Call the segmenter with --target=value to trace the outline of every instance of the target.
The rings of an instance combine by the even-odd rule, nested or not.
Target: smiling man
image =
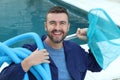
[[[93,72],[96,72],[101,71],[101,67],[99,66],[91,52],[91,51],[88,53],[77,44],[70,41],[64,41],[65,36],[66,37],[70,27],[69,18],[67,10],[63,7],[57,6],[54,7],[52,7],[48,12],[46,16],[46,20],[44,24],[45,24],[45,29],[47,33],[47,35],[42,37],[42,39],[45,49],[43,50],[38,50],[36,45],[34,44],[27,44],[22,47],[32,50],[30,51],[34,51],[31,54],[31,55],[24,59],[21,63],[17,64],[12,63],[11,65],[4,69],[0,75],[0,80],[23,80],[25,73],[28,72],[30,80],[36,80],[36,79],[32,73],[29,70],[32,66],[44,63],[49,63],[52,77],[52,80],[84,80],[87,70],[89,70]],[[86,39],[86,34],[87,30],[86,28],[84,29],[78,29],[76,35],[81,39]]]

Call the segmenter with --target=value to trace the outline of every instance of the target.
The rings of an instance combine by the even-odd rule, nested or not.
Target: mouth
[[[63,34],[63,31],[52,31],[52,34],[55,36],[59,36]]]
[[[64,32],[59,30],[54,30],[51,32],[51,36],[49,33],[48,35],[51,40],[56,43],[60,43],[64,38]]]

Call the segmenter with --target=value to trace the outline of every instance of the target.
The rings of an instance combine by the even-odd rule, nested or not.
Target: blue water
[[[18,35],[21,34],[28,32],[35,32],[39,34],[40,36],[44,34],[45,34],[44,26],[45,16],[48,9],[53,6],[57,4],[55,4],[53,3],[48,0],[1,0],[0,3],[0,42],[2,42],[10,38]],[[70,16],[70,20],[71,26],[69,34],[71,34],[75,33],[77,28],[79,27],[83,27],[85,23],[86,24],[87,24],[87,20],[79,16],[78,16],[71,12],[69,12]],[[81,44],[85,42],[83,42],[78,40],[79,39],[75,39],[72,41],[74,41]]]

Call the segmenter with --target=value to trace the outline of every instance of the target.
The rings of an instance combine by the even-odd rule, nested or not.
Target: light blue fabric
[[[87,34],[88,40],[88,45],[93,53],[93,54],[95,57],[100,66],[104,69],[106,69],[112,61],[116,59],[120,54],[120,31],[119,29],[109,16],[103,9],[97,9],[99,8],[90,10],[89,15],[88,13],[89,22],[89,26]]]
[[[49,52],[50,56],[56,65],[58,69],[58,77],[59,79],[57,80],[72,80],[68,71],[66,65],[65,57],[64,50],[63,48],[59,49],[54,49],[52,48],[44,42],[44,45],[48,52]]]

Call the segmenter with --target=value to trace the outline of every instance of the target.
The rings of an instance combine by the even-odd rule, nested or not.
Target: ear
[[[68,28],[67,32],[68,30],[69,32],[70,24],[69,22]]]
[[[47,24],[45,23],[47,22],[44,22],[44,27],[46,32],[46,30]]]
[[[68,30],[66,31],[69,31],[69,27]]]

